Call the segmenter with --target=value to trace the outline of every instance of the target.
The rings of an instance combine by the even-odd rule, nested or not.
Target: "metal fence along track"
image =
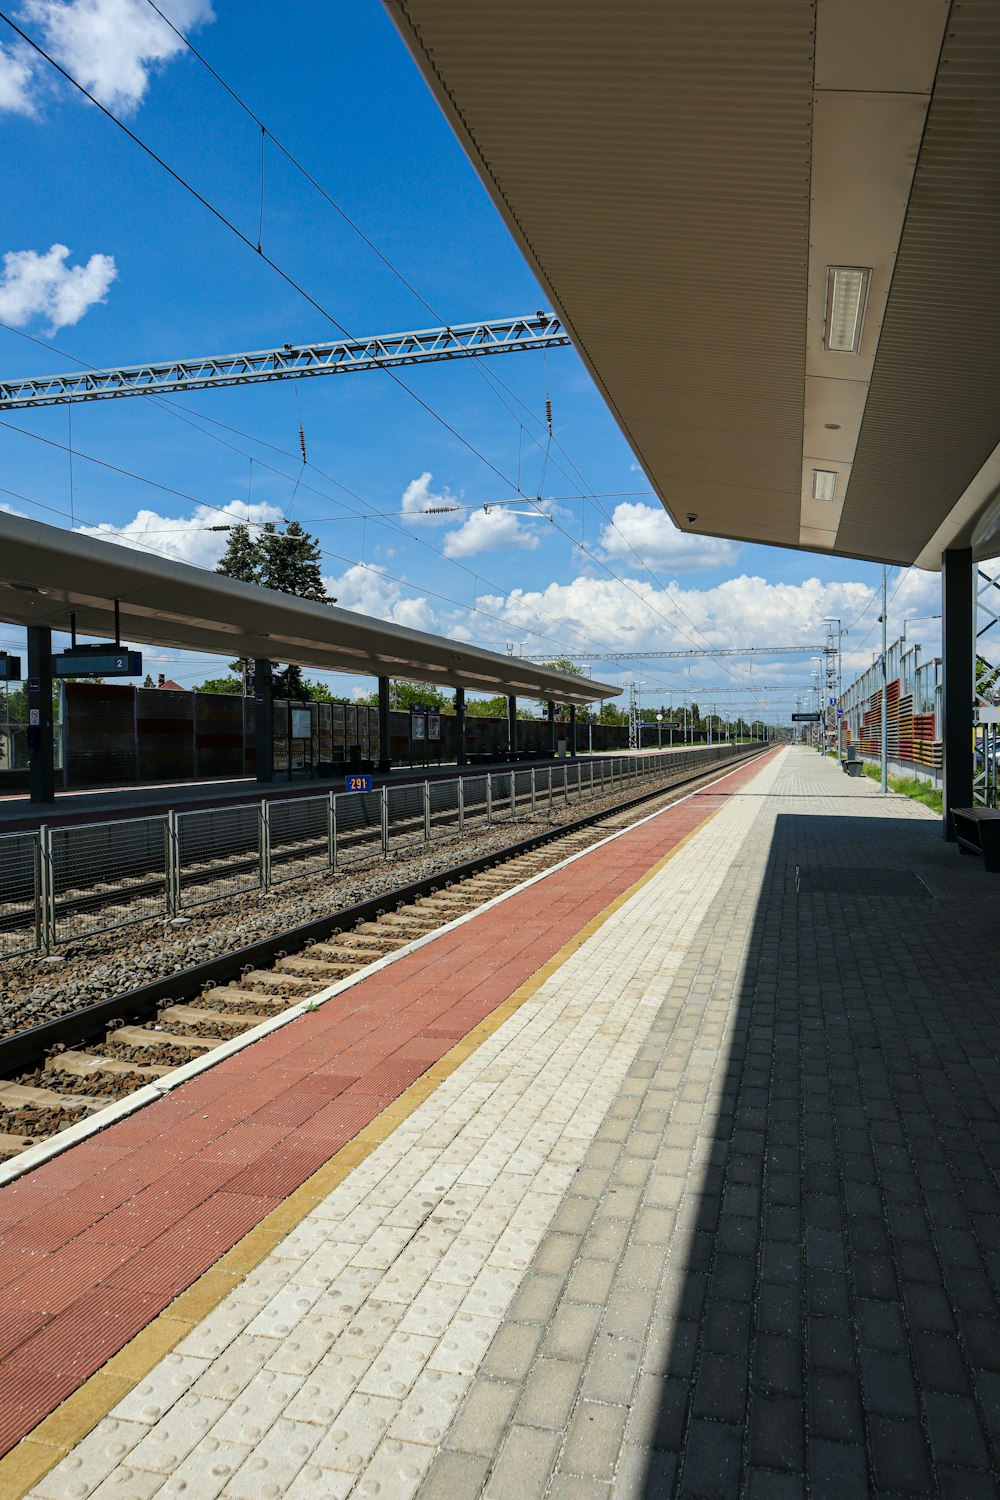
[[[187,909],[268,891],[274,885],[405,853],[440,839],[503,824],[547,820],[572,807],[615,793],[626,796],[631,788],[672,771],[679,779],[694,768],[709,767],[746,753],[750,747],[734,744],[681,752],[605,759],[387,787],[367,793],[330,793],[291,799],[54,828],[0,836],[0,960],[31,953],[44,953],[89,935],[157,918],[175,917]]]
[[[695,782],[723,760],[742,765],[766,751],[764,744],[724,747],[729,753],[709,760],[697,755],[694,769],[688,760],[686,774],[678,774],[661,786],[649,786],[647,777],[627,777],[638,785],[625,789],[617,806],[587,811],[572,820],[536,829],[505,848],[487,851],[446,869],[439,868],[391,892],[384,891],[353,906],[335,909],[298,927],[284,930],[186,969],[179,970],[144,985],[7,1036],[0,1037],[0,1077],[37,1065],[55,1044],[73,1047],[99,1034],[113,1021],[145,1018],[155,1013],[163,1002],[193,996],[210,983],[228,983],[249,970],[270,965],[277,957],[296,952],[364,922],[376,920],[391,906],[399,907],[536,849],[620,813],[639,808],[662,793]]]

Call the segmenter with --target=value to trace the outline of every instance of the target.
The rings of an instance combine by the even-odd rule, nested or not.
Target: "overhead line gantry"
[[[694,648],[683,650],[562,654],[562,659],[583,663],[600,661],[633,662],[700,657],[721,658],[742,658],[766,656],[819,654],[828,648],[808,644],[799,646],[761,646],[742,648]],[[524,661],[543,662],[551,660],[551,655],[526,655],[518,653]]]
[[[314,344],[289,344],[262,351],[161,362],[0,381],[0,409],[7,410],[258,383],[349,373],[466,358],[475,358],[565,346],[571,342],[556,315],[540,312],[533,315]]]

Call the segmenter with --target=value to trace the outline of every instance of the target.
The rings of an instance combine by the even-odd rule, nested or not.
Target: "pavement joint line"
[[[533,886],[537,882],[600,849],[694,797],[705,794],[737,770],[771,759],[766,756],[729,766],[721,775],[664,807],[647,814],[592,845],[575,853],[437,928],[321,990],[205,1054],[182,1065],[97,1114],[91,1115],[0,1165],[0,1188],[150,1104],[182,1085],[346,991],[376,973]]]
[[[0,1459],[0,1500],[20,1500],[71,1450],[250,1274],[280,1242],[446,1080],[562,967],[609,919],[662,871],[727,805],[721,802],[670,848],[649,870],[605,907],[495,1009],[263,1219]],[[642,825],[707,792],[738,770],[770,765],[774,757],[769,755],[727,770],[724,775],[557,864],[351,977],[322,992],[326,1000],[395,960],[482,913]],[[295,1016],[306,1006],[323,1002],[317,996],[295,1008]],[[277,1029],[269,1022],[254,1034]]]

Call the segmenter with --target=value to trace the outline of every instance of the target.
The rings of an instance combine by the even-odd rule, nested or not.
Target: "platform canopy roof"
[[[683,530],[935,568],[945,547],[971,545],[980,557],[1000,552],[1000,27],[995,0],[537,0],[384,0],[401,34],[672,517]]]
[[[341,609],[227,578],[206,570],[0,512],[0,620],[67,631],[74,612],[79,634],[114,640],[114,599],[119,599],[122,643],[174,648],[229,657],[263,658],[329,671],[423,681],[481,692],[581,704],[618,695],[620,688]]]

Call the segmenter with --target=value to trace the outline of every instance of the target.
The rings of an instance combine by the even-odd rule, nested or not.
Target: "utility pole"
[[[635,750],[638,744],[637,683],[632,680],[629,684],[629,750]]]
[[[837,748],[838,763],[842,763],[843,759],[842,730],[843,726],[842,707],[843,688],[842,679],[842,620],[837,617],[825,617],[828,625],[828,637],[832,654],[832,625],[837,625],[836,650],[837,656],[836,679],[836,710]]]

